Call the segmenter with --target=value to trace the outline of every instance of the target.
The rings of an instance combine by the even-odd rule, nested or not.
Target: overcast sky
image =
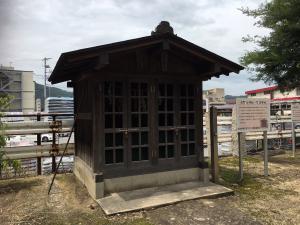
[[[53,70],[59,56],[63,52],[149,35],[158,23],[162,20],[168,20],[177,35],[235,62],[239,62],[239,59],[245,51],[255,47],[241,42],[241,38],[248,34],[264,34],[268,31],[263,31],[253,26],[254,20],[242,14],[237,8],[248,6],[255,9],[265,0],[174,0],[170,1],[164,0],[0,0],[0,64],[7,65],[11,64],[18,70],[33,70],[35,74],[34,79],[38,82],[43,83],[43,69],[42,58],[51,57],[49,64]],[[223,87],[226,94],[237,95],[243,94],[247,90],[266,86],[262,83],[255,83],[248,80],[250,76],[246,70],[237,75],[232,73],[230,77],[222,76],[218,79],[213,79],[204,83],[204,88]],[[55,86],[66,88],[66,83]]]

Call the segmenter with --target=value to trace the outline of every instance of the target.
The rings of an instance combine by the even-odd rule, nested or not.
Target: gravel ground
[[[236,208],[233,204],[236,200],[236,196],[231,196],[223,198],[215,199],[202,199],[184,202],[178,204],[160,208],[147,212],[146,215],[150,217],[154,224],[169,225],[174,225],[172,224],[181,225],[196,225],[200,224],[207,225],[222,225],[226,224],[235,225],[242,224],[246,225],[262,224],[256,219]]]
[[[107,217],[103,213],[100,207],[91,199],[83,186],[76,180],[72,174],[62,174],[58,176],[50,196],[46,194],[52,176],[45,176],[6,180],[0,181],[0,224],[69,224],[130,225],[149,225],[153,224],[160,225],[176,224],[180,225],[207,224],[288,224],[300,224],[300,154],[295,159],[285,155],[281,155],[270,158],[270,177],[266,178],[262,177],[263,165],[260,158],[254,157],[245,159],[245,180],[241,183],[237,182],[237,159],[229,157],[221,159],[221,179],[220,183],[235,190],[235,195],[216,199],[204,199],[188,201],[172,205],[144,211]]]

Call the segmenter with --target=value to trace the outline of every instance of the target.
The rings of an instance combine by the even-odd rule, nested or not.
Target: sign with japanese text
[[[295,122],[300,122],[300,103],[294,103],[293,105],[292,103],[291,111],[292,113],[291,112],[292,116],[292,121]]]
[[[236,102],[237,130],[238,132],[257,131],[266,131],[269,129],[270,113],[270,101],[269,99],[257,98],[247,98],[243,99],[237,99]]]

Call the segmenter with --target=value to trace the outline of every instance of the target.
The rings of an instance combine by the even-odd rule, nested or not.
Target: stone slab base
[[[203,182],[195,181],[193,182],[188,182],[177,184],[163,186],[157,187],[140,189],[136,190],[117,193],[114,193],[109,196],[99,199],[97,201],[104,211],[106,215],[111,215],[119,213],[122,213],[161,206],[183,201],[201,198],[208,198],[224,196],[228,195],[233,194],[232,190],[217,184],[209,183],[204,184]]]

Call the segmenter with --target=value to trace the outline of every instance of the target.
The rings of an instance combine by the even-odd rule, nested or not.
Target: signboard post
[[[268,156],[267,133],[268,129],[269,131],[270,111],[270,100],[261,98],[247,98],[243,99],[236,99],[237,130],[239,134],[243,132],[258,131],[263,131],[264,143],[264,175],[268,177]],[[242,158],[242,153],[240,150],[239,155],[240,179],[243,179],[243,174],[242,167],[243,169]]]
[[[238,148],[239,152],[238,150],[239,156],[239,175],[241,182],[243,179],[243,166],[242,155],[243,155],[241,143],[241,132],[238,132],[238,146],[239,150]]]
[[[295,122],[300,122],[300,103],[295,103],[297,104],[292,104],[291,110],[292,114],[292,151],[293,157],[295,157],[296,143],[295,125]]]

